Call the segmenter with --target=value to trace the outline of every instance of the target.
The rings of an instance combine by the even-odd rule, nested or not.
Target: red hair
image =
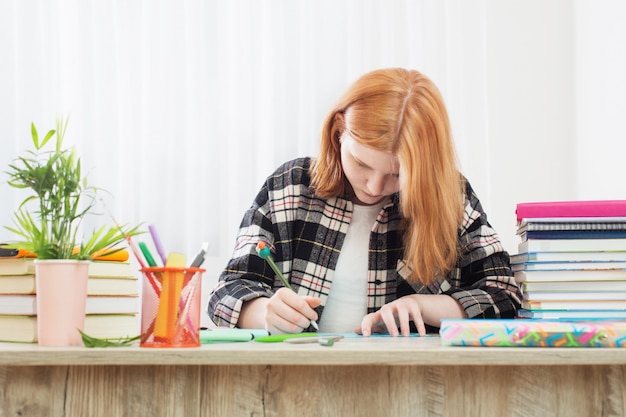
[[[404,224],[403,240],[404,248],[404,257],[413,271],[409,280],[427,285],[453,268],[458,256],[458,229],[463,217],[464,204],[463,181],[458,168],[447,111],[438,89],[429,79],[417,71],[401,69],[382,69],[365,74],[352,85],[329,113],[323,125],[319,156],[311,169],[312,185],[317,195],[323,198],[347,196],[351,190],[342,169],[340,155],[340,137],[349,128],[352,137],[361,144],[379,151],[391,152],[397,155],[400,165],[400,209]]]

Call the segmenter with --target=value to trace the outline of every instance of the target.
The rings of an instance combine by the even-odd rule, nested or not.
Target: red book
[[[626,217],[626,200],[585,200],[581,201],[566,201],[544,202],[535,202],[521,203],[517,204],[516,213],[518,223],[521,219],[543,218],[560,218],[571,217],[575,218],[594,217]]]

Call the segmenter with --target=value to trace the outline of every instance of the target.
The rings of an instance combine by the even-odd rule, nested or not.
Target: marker
[[[147,262],[150,267],[153,267],[158,266],[157,265],[147,246],[144,242],[139,242],[139,247],[145,258]]]
[[[262,329],[253,329],[231,328],[214,328],[210,329],[200,329],[200,339],[201,343],[226,342],[249,341],[259,337],[265,337],[269,335],[269,331]]]
[[[186,259],[184,255],[179,253],[169,253],[166,263],[166,267],[173,269],[167,271],[163,274],[163,278],[161,292],[159,298],[157,313],[155,320],[154,335],[155,340],[162,342],[172,343],[174,338],[175,328],[178,316],[178,309],[184,276],[183,270],[186,263]]]
[[[208,248],[208,242],[204,242],[201,250],[198,254],[194,259],[190,266],[192,268],[196,268],[200,267],[203,263],[205,259],[206,252]]]
[[[278,268],[274,262],[271,256],[271,252],[269,246],[263,240],[256,245],[256,250],[259,256],[267,261],[270,266],[279,278],[284,286],[289,289],[293,290],[291,286],[280,270]],[[317,330],[319,330],[319,326],[315,320],[311,320],[311,325]]]
[[[150,233],[155,247],[160,258],[161,258],[163,265],[165,265],[167,261],[167,256],[156,230],[155,226],[151,224],[148,227]]]
[[[264,336],[253,339],[258,342],[267,343],[283,342],[287,340],[302,338],[306,338],[317,337],[318,333],[306,332],[305,333],[293,334],[281,334]]]
[[[345,336],[341,335],[319,335],[315,336],[296,338],[289,338],[284,340],[284,342],[289,343],[295,344],[312,343],[318,343],[322,346],[333,346],[335,341],[341,340]]]

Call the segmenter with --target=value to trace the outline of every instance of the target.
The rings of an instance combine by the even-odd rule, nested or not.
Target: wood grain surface
[[[248,343],[214,345],[191,349],[149,349],[132,347],[123,349],[41,348],[35,345],[0,345],[0,416],[104,416],[276,416],[377,416],[626,416],[626,353],[619,349],[560,349],[514,348],[444,348],[426,339],[374,341],[340,341],[331,348],[318,346]],[[261,363],[263,358],[278,357],[273,363]],[[498,364],[489,364],[494,355]],[[546,363],[545,355],[553,361]]]

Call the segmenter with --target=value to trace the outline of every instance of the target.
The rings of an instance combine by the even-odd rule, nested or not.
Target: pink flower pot
[[[82,346],[82,339],[78,329],[84,331],[85,311],[90,261],[64,260],[35,260],[38,340],[40,346]]]

